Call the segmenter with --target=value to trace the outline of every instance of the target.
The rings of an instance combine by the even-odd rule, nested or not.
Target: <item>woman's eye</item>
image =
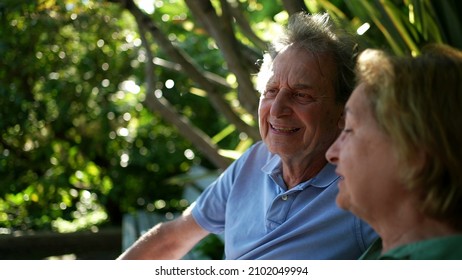
[[[353,132],[352,131],[352,129],[348,128],[345,128],[341,131],[346,134]]]

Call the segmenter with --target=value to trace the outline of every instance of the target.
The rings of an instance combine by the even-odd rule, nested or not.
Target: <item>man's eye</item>
[[[264,92],[263,96],[267,98],[272,98],[276,97],[276,96],[278,92],[278,90],[276,89],[268,89]]]
[[[314,99],[310,94],[302,93],[293,93],[293,98],[298,102],[302,103],[306,103],[313,102],[314,100]]]

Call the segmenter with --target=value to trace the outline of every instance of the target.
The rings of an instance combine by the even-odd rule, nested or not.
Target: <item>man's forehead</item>
[[[336,71],[335,61],[333,56],[329,53],[323,52],[315,53],[300,46],[292,45],[276,56],[271,65],[271,68],[273,71],[282,68],[298,67],[301,68],[305,67],[310,70],[317,71],[320,75],[324,76],[335,75]],[[288,64],[288,61],[292,61],[293,64]]]

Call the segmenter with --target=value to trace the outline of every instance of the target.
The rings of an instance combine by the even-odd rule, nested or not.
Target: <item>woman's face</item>
[[[337,166],[336,171],[341,177],[339,184],[339,193],[336,200],[339,207],[352,212],[370,223],[380,215],[386,215],[388,209],[399,202],[405,189],[399,177],[398,161],[390,137],[381,130],[372,114],[371,106],[365,95],[366,87],[361,83],[353,92],[345,107],[345,129],[328,150],[326,154],[327,160]]]

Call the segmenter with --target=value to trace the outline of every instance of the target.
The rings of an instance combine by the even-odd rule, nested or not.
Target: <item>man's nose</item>
[[[271,115],[278,117],[288,115],[292,113],[291,102],[292,93],[289,89],[283,88],[282,87],[278,93],[272,104],[271,109]]]

